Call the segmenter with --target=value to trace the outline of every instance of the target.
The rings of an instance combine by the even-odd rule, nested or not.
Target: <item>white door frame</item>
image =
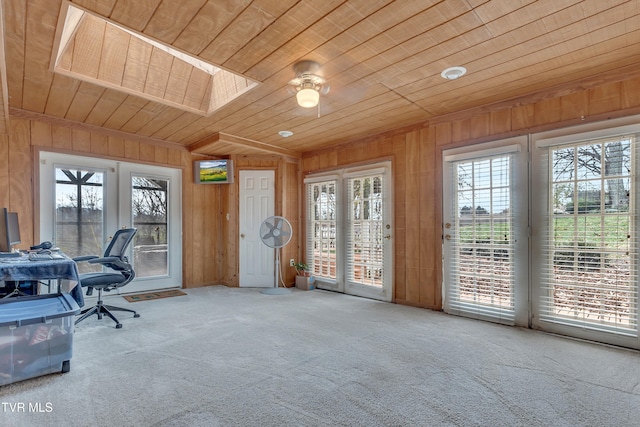
[[[268,217],[274,215],[275,209],[275,170],[239,170],[239,177],[239,277],[239,287],[274,287],[275,267],[275,250],[262,243],[259,234],[260,225]]]

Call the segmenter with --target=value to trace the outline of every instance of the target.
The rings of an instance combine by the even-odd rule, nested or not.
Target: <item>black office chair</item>
[[[91,296],[94,289],[98,289],[98,300],[96,305],[81,312],[79,318],[74,322],[77,324],[91,315],[96,314],[100,320],[104,314],[116,322],[116,328],[122,328],[122,325],[112,313],[112,311],[124,311],[133,313],[135,318],[141,316],[133,310],[103,304],[101,291],[110,291],[125,286],[134,279],[135,273],[125,254],[126,250],[138,230],[134,228],[117,230],[105,252],[103,257],[93,255],[76,257],[73,261],[80,262],[86,261],[92,264],[100,264],[109,268],[114,272],[98,272],[81,274],[79,280],[81,287],[87,289],[86,295]]]

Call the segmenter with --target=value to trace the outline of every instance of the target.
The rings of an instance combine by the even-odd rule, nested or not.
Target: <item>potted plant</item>
[[[310,272],[307,264],[302,262],[298,262],[293,264],[296,271],[296,287],[300,289],[309,290],[314,289],[314,279]]]

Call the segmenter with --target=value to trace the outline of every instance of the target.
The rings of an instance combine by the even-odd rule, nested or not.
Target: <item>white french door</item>
[[[450,313],[509,324],[514,324],[556,333],[633,348],[640,348],[640,323],[639,319],[640,277],[638,266],[640,261],[638,199],[640,192],[637,171],[639,166],[640,116],[535,134],[525,138],[443,151],[443,224],[444,310]]]
[[[51,241],[71,257],[90,254],[102,254],[115,230],[124,227],[136,227],[138,231],[131,248],[129,258],[136,272],[136,279],[121,290],[128,293],[182,286],[181,228],[181,171],[176,169],[45,152],[40,152],[40,239]],[[81,262],[79,266],[81,272],[91,271],[91,266]]]
[[[527,151],[526,138],[519,138],[460,149],[448,150],[443,153],[443,189],[444,193],[443,214],[444,310],[449,313],[508,324],[528,325],[527,299],[527,219]]]
[[[389,161],[368,167],[346,169],[308,177],[305,180],[307,191],[307,242],[306,261],[315,277],[317,287],[390,302],[393,297],[393,234],[391,184],[391,166]]]
[[[637,232],[638,228],[638,139],[640,135],[640,125],[635,124],[601,129],[582,128],[585,132],[563,130],[533,136],[533,168],[540,172],[533,179],[532,193],[547,196],[538,198],[533,212],[532,235],[533,261],[538,267],[532,276],[533,328],[629,347],[640,348],[638,303],[640,292],[638,264],[640,257]]]
[[[389,187],[390,175],[388,166],[380,168],[346,172],[344,176],[346,188],[345,237],[345,293],[388,301],[392,301],[392,229],[390,209],[392,202]]]

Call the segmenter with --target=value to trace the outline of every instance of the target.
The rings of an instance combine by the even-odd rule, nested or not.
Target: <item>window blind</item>
[[[514,283],[514,251],[512,189],[512,154],[501,154],[478,158],[468,159],[451,162],[453,193],[451,198],[453,218],[444,219],[450,229],[445,231],[450,237],[452,259],[449,263],[453,279],[446,289],[447,310],[452,313],[510,324],[515,322]]]
[[[327,179],[322,181],[314,180],[307,183],[307,231],[306,235],[307,241],[306,261],[314,276],[327,279],[336,280],[337,221],[337,206],[336,195],[337,179]]]
[[[571,144],[547,146],[546,162],[548,166],[548,210],[544,224],[545,228],[542,253],[539,314],[541,320],[587,329],[634,336],[638,334],[638,255],[636,200],[637,190],[636,179],[637,135],[623,135]]]
[[[352,283],[359,283],[382,288],[384,275],[384,234],[383,191],[384,167],[377,170],[369,170],[367,174],[349,174],[347,180],[347,195],[348,201],[346,247],[347,280]]]

